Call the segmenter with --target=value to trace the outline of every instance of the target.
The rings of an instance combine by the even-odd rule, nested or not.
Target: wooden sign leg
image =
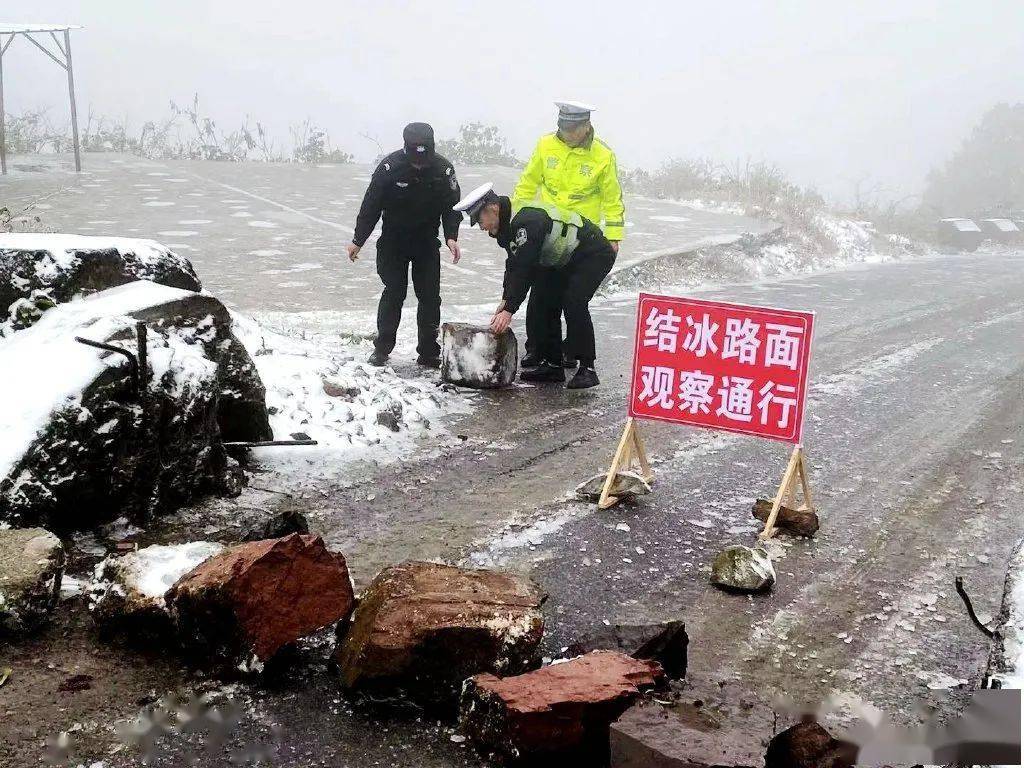
[[[647,483],[653,482],[653,475],[639,429],[634,424],[633,431],[633,451],[639,463],[641,473]]]
[[[791,455],[770,512],[763,529],[759,536],[762,540],[769,538],[775,534],[774,525],[783,502],[788,499],[798,471],[802,471],[802,450],[801,446],[795,446]],[[806,485],[806,477],[802,480]]]
[[[617,474],[632,443],[635,426],[634,419],[629,417],[612,460],[598,503],[599,509],[606,509],[618,502],[618,498],[610,494]]]

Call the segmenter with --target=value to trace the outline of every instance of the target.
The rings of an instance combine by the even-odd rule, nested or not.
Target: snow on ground
[[[994,680],[1003,688],[1024,689],[1024,538],[1015,546],[1009,562],[1001,615],[1001,622],[995,642],[1002,645],[995,648],[993,654],[994,663],[990,671]]]
[[[107,367],[124,365],[123,359],[76,342],[75,335],[103,341],[114,333],[135,326],[128,313],[187,296],[189,292],[145,281],[137,281],[52,308],[33,326],[0,339],[0,362],[11,375],[0,377],[0,401],[19,406],[0,409],[0,477],[5,476],[21,458],[55,411],[75,405],[82,390]],[[187,364],[193,357],[185,344],[172,340],[165,342],[154,334],[151,355],[155,381],[159,381],[174,360],[184,366],[181,377],[175,376],[175,381],[184,387],[189,377],[202,374],[205,369]],[[169,343],[174,350],[163,350]]]
[[[400,377],[392,367],[377,368],[363,362],[372,350],[367,339],[333,330],[330,317],[303,318],[297,315],[263,316],[260,322],[237,313],[233,314],[234,330],[253,358],[267,391],[267,403],[275,439],[288,439],[302,433],[319,442],[316,448],[258,448],[255,453],[257,460],[288,471],[329,475],[339,472],[343,461],[351,459],[393,460],[407,454],[421,438],[447,436],[440,422],[447,415],[468,410],[466,400],[453,388],[440,386],[436,371],[417,378]]]

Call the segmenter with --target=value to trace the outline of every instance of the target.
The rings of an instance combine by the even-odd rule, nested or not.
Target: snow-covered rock
[[[41,521],[58,528],[84,527],[120,515],[132,516],[173,508],[199,492],[227,489],[228,467],[221,440],[222,432],[246,433],[240,426],[218,422],[221,404],[233,400],[252,420],[242,424],[258,434],[268,434],[262,386],[244,349],[230,334],[230,314],[217,299],[146,281],[136,281],[49,309],[34,326],[0,340],[0,367],[18,373],[0,378],[0,401],[19,406],[0,410],[0,519],[24,526]],[[76,335],[136,350],[135,323],[140,320],[147,323],[149,374],[143,394],[136,393],[126,358],[75,342]]]
[[[139,634],[159,635],[172,628],[163,596],[181,577],[210,557],[222,551],[223,545],[212,542],[198,541],[173,545],[154,545],[120,556],[108,557],[96,566],[94,577],[88,588],[90,606],[95,620],[107,629]]]
[[[55,302],[62,303],[79,294],[95,292],[136,280],[146,280],[191,291],[201,291],[201,284],[189,261],[156,242],[150,240],[43,233],[2,233],[0,237],[0,317],[6,316],[17,301],[30,299],[33,294],[47,296]]]
[[[776,574],[770,558],[766,551],[760,548],[753,548],[742,545],[731,545],[718,554],[712,564],[711,580],[713,584],[733,590],[748,592],[756,592],[770,589],[776,581]]]
[[[0,635],[19,633],[33,629],[45,620],[58,601],[65,557],[61,541],[49,531],[38,528],[0,530]]]
[[[508,386],[514,381],[518,366],[518,343],[514,333],[510,328],[500,335],[494,333],[487,328],[460,323],[445,323],[442,328],[441,376],[444,381],[455,385],[478,388],[498,388]]]
[[[1024,537],[1016,543],[1011,553],[1008,565],[1001,608],[996,621],[996,633],[990,654],[986,676],[990,682],[990,687],[1012,688],[1019,689],[1024,688]]]

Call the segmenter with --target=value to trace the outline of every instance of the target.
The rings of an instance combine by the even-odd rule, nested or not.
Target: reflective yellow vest
[[[625,214],[622,191],[618,181],[616,160],[613,151],[593,134],[588,143],[576,148],[570,147],[554,133],[541,137],[514,190],[512,197],[513,213],[539,197],[540,201],[577,213],[599,225],[609,240],[620,241],[624,238]]]
[[[579,231],[583,226],[583,219],[580,214],[562,209],[554,205],[541,202],[531,202],[521,207],[541,210],[545,211],[552,220],[552,227],[540,249],[539,263],[546,267],[560,268],[566,266],[579,243],[578,238]]]

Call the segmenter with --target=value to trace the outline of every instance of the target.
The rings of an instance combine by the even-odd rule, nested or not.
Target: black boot
[[[530,368],[539,366],[542,362],[542,359],[534,352],[529,352],[521,359],[521,366],[525,368]]]
[[[379,350],[375,350],[369,357],[367,361],[371,366],[378,367],[383,367],[386,363],[390,355]]]
[[[417,363],[421,366],[435,369],[440,368],[441,362],[440,357],[435,355],[424,355],[420,354],[417,359]]]
[[[594,387],[600,383],[595,370],[590,364],[581,363],[578,370],[566,385],[566,389],[584,389]]]
[[[565,376],[564,369],[560,366],[544,360],[537,367],[523,372],[520,376],[520,380],[532,382],[565,382]]]

